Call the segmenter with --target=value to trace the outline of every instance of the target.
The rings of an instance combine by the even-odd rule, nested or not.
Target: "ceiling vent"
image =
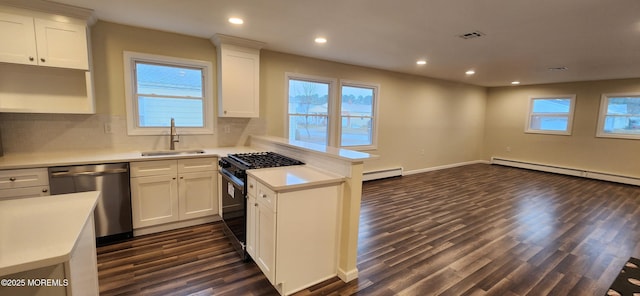
[[[474,32],[470,32],[459,35],[457,36],[463,39],[471,39],[478,38],[484,36],[485,36],[485,34],[479,31],[472,31]]]

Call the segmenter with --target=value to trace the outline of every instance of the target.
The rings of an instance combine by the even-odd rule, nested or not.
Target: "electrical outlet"
[[[507,151],[505,152],[511,152],[511,147],[509,146],[507,146],[505,150]]]
[[[231,132],[231,129],[229,125],[224,125],[223,128],[223,132],[228,134],[229,133]]]
[[[107,134],[112,134],[113,132],[111,123],[107,123],[109,122],[105,123],[104,124],[104,133]]]

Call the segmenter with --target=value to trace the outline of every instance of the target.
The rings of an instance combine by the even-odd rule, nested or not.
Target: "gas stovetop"
[[[290,158],[273,152],[258,152],[256,153],[252,153],[232,154],[228,155],[228,158],[234,160],[246,168],[243,169],[254,169],[285,166],[299,165],[303,165],[304,163],[295,159]]]

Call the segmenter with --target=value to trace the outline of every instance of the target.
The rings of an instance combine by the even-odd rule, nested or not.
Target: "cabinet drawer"
[[[23,188],[5,189],[0,190],[0,200],[16,199],[21,198],[27,198],[45,196],[49,196],[49,186],[43,185],[44,186],[27,187]]]
[[[130,165],[130,176],[133,177],[151,176],[160,175],[176,175],[177,171],[177,164],[176,160],[159,160],[157,161],[131,162]]]
[[[276,193],[264,185],[258,182],[257,187],[257,194],[256,198],[258,202],[263,204],[268,208],[274,212],[276,212],[276,201],[277,203]]]
[[[248,177],[247,182],[247,194],[251,196],[256,197],[257,195],[257,183],[255,179],[251,177]]]
[[[178,173],[202,172],[203,171],[213,171],[217,170],[217,158],[213,157],[207,158],[198,158],[182,159],[178,160]]]
[[[48,174],[46,168],[39,168],[35,169],[7,170],[0,171],[0,189],[4,189],[21,188],[35,186],[48,186]]]

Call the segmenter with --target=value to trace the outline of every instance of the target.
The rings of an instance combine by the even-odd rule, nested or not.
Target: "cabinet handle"
[[[8,179],[12,182],[16,181],[16,178],[15,177],[11,177]]]
[[[176,180],[176,177],[171,178],[174,180]]]
[[[40,61],[42,62],[46,62],[45,58],[41,58]]]
[[[42,189],[43,194],[44,193],[48,192],[48,189],[44,188],[46,189]]]
[[[223,113],[226,114],[227,114],[227,111],[225,109]]]
[[[182,177],[181,175],[180,179],[184,179],[183,175]]]
[[[249,186],[250,188],[254,188],[253,184],[250,184]]]
[[[31,56],[27,59],[29,59],[29,61],[34,61],[34,57]]]
[[[254,206],[257,207],[258,207],[258,203],[255,203]]]
[[[262,194],[262,198],[267,198],[267,195],[266,194]]]

